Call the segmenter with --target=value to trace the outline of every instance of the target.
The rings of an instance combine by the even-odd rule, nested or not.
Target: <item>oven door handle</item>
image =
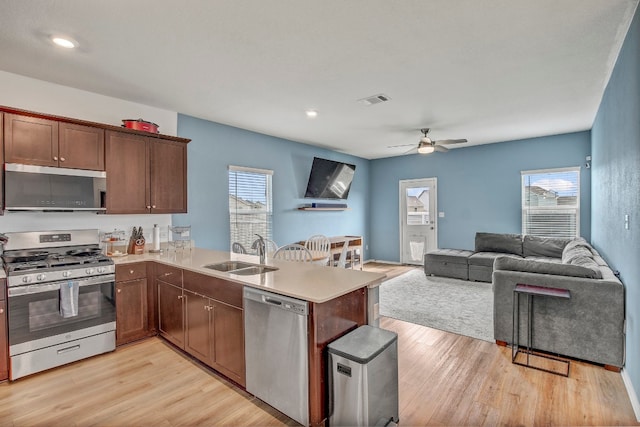
[[[11,287],[8,290],[8,298],[14,297],[49,292],[59,290],[61,284],[65,284],[69,282],[79,282],[79,287],[89,286],[115,282],[115,274],[108,274],[106,275],[98,276],[78,279],[65,281],[60,281],[48,283],[37,284],[25,286]]]

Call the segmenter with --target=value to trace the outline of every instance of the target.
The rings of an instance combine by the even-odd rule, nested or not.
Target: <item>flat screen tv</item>
[[[314,157],[306,191],[305,198],[329,199],[347,199],[355,171],[356,165]]]

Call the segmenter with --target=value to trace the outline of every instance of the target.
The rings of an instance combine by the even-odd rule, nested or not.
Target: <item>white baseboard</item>
[[[621,369],[621,375],[633,408],[637,421],[640,422],[640,402],[630,379],[625,368]]]

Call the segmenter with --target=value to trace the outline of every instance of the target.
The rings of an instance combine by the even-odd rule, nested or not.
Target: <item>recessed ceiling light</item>
[[[75,48],[77,46],[77,42],[67,37],[53,36],[51,38],[52,42],[59,46],[69,49]]]
[[[308,118],[313,118],[317,117],[318,114],[317,111],[313,110],[306,110],[306,114]]]

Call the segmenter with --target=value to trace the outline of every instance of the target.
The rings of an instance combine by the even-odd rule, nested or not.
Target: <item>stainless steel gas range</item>
[[[8,317],[10,365],[10,381],[18,378],[115,349],[116,314],[114,288],[115,282],[115,267],[113,261],[100,251],[98,230],[71,230],[65,231],[5,233],[8,239],[2,255],[7,276],[8,296]]]

